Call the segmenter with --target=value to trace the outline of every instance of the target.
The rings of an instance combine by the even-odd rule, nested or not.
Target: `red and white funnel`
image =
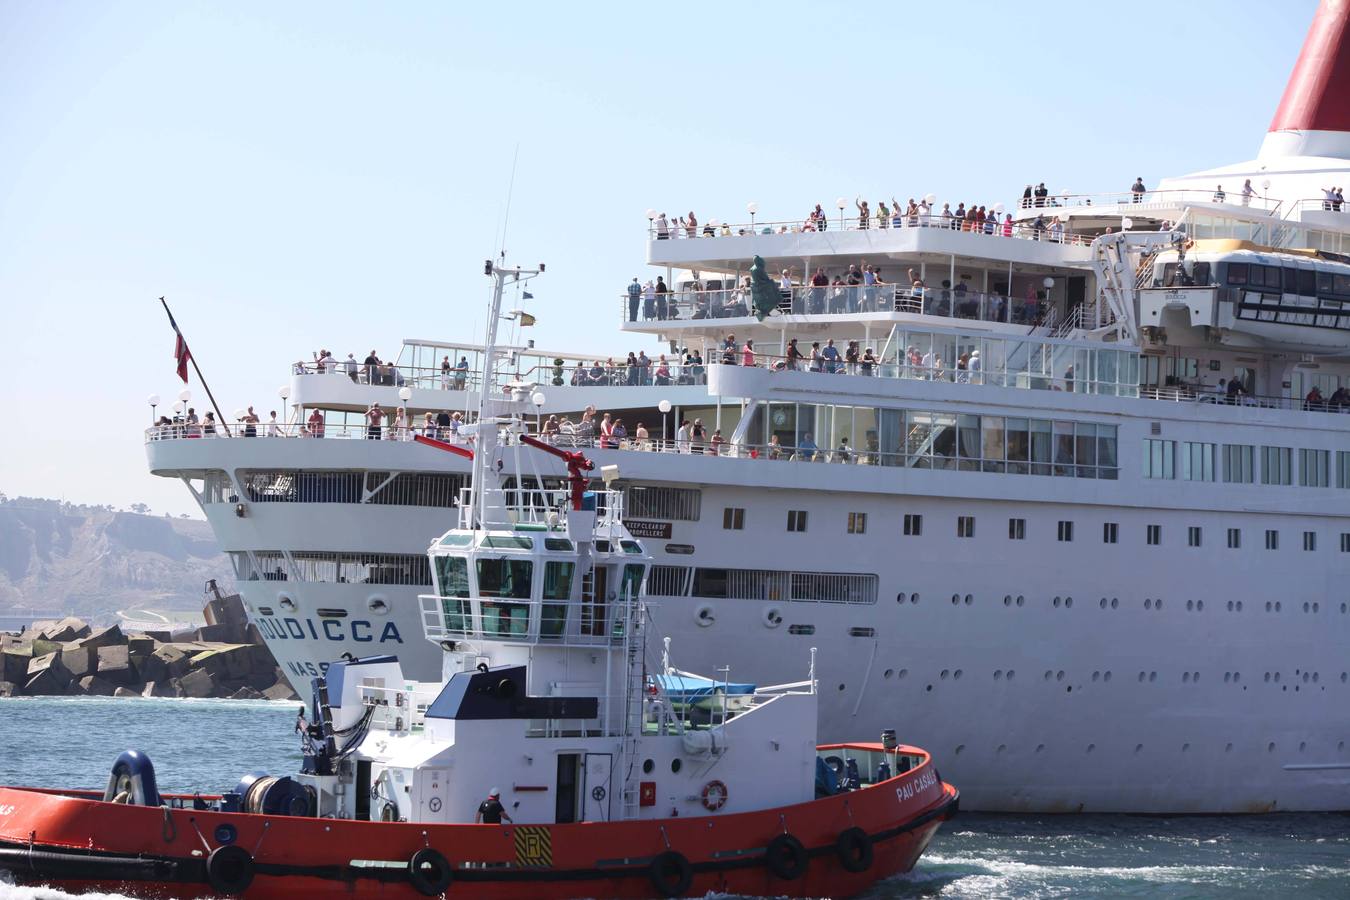
[[[1350,0],[1322,0],[1259,154],[1259,160],[1292,156],[1328,157],[1350,159]]]

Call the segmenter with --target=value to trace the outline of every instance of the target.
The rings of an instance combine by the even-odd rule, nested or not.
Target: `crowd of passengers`
[[[780,309],[790,312],[810,314],[898,311],[949,317],[1005,321],[1005,313],[1012,313],[1007,320],[1019,324],[1038,324],[1045,309],[1045,294],[1029,282],[1024,300],[1007,308],[1009,300],[996,290],[987,295],[982,312],[980,295],[971,289],[964,274],[954,286],[948,278],[941,281],[939,288],[930,289],[913,267],[908,269],[904,278],[892,283],[884,277],[880,268],[863,260],[831,278],[820,266],[808,277],[798,276],[795,267],[781,270],[777,282]],[[749,316],[752,305],[750,276],[745,276],[731,289],[710,288],[697,279],[684,283],[678,293],[672,291],[661,275],[642,284],[636,275],[626,287],[628,321],[679,320],[683,311],[692,320]]]
[[[382,361],[375,350],[371,350],[363,361],[358,362],[350,352],[345,360],[339,361],[326,348],[313,353],[313,362],[297,361],[293,367],[293,375],[316,374],[332,374],[345,375],[354,383],[381,386],[403,387],[408,381],[402,370],[392,361]],[[444,355],[438,368],[441,389],[465,390],[469,380],[469,363],[466,356],[462,355],[457,362],[452,363],[449,355]]]

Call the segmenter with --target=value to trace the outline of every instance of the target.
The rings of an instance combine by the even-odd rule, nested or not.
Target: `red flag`
[[[177,362],[177,374],[184,383],[188,383],[188,365],[191,355],[188,346],[171,313],[166,306],[165,308],[176,335],[174,357]]]

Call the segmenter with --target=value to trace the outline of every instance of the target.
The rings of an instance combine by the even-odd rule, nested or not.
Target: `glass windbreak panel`
[[[440,546],[450,546],[459,547],[471,545],[473,535],[464,533],[447,533],[440,541]]]
[[[1097,478],[1097,459],[1096,428],[1094,424],[1078,423],[1075,427],[1075,453],[1077,465],[1077,476],[1081,478]]]
[[[545,538],[545,549],[551,551],[560,551],[571,552],[574,548],[570,540],[562,538]]]
[[[980,416],[962,414],[957,417],[959,466],[962,471],[978,471],[981,452]]]
[[[1097,435],[1097,451],[1098,477],[1106,479],[1116,480],[1118,471],[1117,444],[1117,426],[1109,425],[1097,425],[1096,429]]]
[[[451,632],[466,633],[471,630],[471,605],[468,599],[469,590],[467,560],[463,557],[451,556],[436,556],[435,561],[435,572],[438,591],[442,598],[442,610],[445,628]]]
[[[1003,417],[995,416],[985,416],[981,418],[982,430],[983,462],[983,471],[999,473],[1004,471],[1005,434]]]
[[[623,551],[628,554],[635,554],[640,555],[643,551],[639,543],[632,540],[621,540],[620,544]]]
[[[1031,467],[1032,474],[1041,475],[1051,475],[1050,463],[1052,458],[1052,438],[1051,423],[1046,420],[1031,420]]]
[[[1074,423],[1057,421],[1053,423],[1054,443],[1054,468],[1053,473],[1058,476],[1073,477],[1075,473],[1074,468]]]
[[[1028,420],[1024,418],[1007,418],[1006,423],[1006,437],[1007,471],[1012,474],[1027,474],[1031,471],[1030,466],[1030,455],[1031,445]]]

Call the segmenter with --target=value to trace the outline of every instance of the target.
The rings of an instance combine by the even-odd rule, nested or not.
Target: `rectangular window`
[[[1350,451],[1336,451],[1336,487],[1340,489],[1350,489]]]
[[[1188,546],[1193,547],[1201,547],[1202,531],[1201,527],[1191,525],[1188,529]]]
[[[1269,485],[1292,485],[1292,448],[1273,446],[1262,446],[1262,462],[1261,483]]]
[[[1229,528],[1227,531],[1227,546],[1231,549],[1240,549],[1241,543],[1241,530],[1238,528]]]
[[[847,534],[864,534],[866,530],[867,514],[860,512],[850,512],[848,515]]]
[[[1330,451],[1313,449],[1300,449],[1299,482],[1301,486],[1310,487],[1328,487],[1330,483]]]
[[[1223,480],[1227,483],[1253,483],[1255,468],[1255,445],[1225,444],[1223,448]]]
[[[648,578],[648,593],[654,596],[683,596],[687,594],[689,585],[689,579],[691,571],[689,567],[679,566],[653,565]]]
[[[1108,522],[1103,524],[1103,542],[1107,544],[1116,544],[1118,541],[1118,523]]]
[[[744,508],[735,508],[729,507],[724,509],[723,530],[743,530],[744,526]]]
[[[1340,533],[1340,552],[1350,552],[1350,533]]]
[[[1146,540],[1148,545],[1160,545],[1161,541],[1161,525],[1151,524],[1146,527]]]
[[[1144,443],[1143,466],[1143,477],[1153,479],[1173,479],[1175,475],[1175,464],[1176,442],[1158,439],[1145,439]]]
[[[1278,550],[1279,535],[1277,530],[1269,529],[1265,531],[1265,546],[1267,550]]]
[[[975,518],[972,516],[959,516],[957,523],[957,536],[960,538],[973,538],[975,529]]]
[[[1026,520],[1022,518],[1009,518],[1009,540],[1025,540],[1025,534]]]
[[[801,510],[788,510],[787,531],[792,532],[805,532],[807,525],[807,511]]]
[[[1199,442],[1182,442],[1182,480],[1211,482],[1215,481],[1217,445],[1213,443]]]
[[[1069,520],[1060,520],[1058,523],[1057,536],[1058,541],[1063,542],[1071,542],[1073,539],[1073,522]]]
[[[1304,551],[1315,551],[1317,543],[1317,536],[1315,531],[1305,531],[1303,534],[1303,547]]]
[[[922,515],[918,514],[905,514],[903,521],[903,534],[906,536],[920,536],[922,528]]]

